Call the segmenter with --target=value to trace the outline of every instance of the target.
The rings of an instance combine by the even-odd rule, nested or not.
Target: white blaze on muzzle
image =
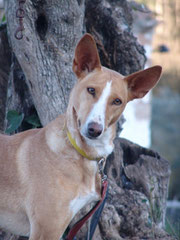
[[[105,128],[105,124],[106,110],[107,102],[111,92],[111,86],[112,82],[110,81],[111,82],[107,82],[105,88],[104,88],[100,97],[96,103],[94,105],[88,116],[86,121],[83,127],[82,128],[82,135],[87,136],[88,136],[88,128],[89,124],[93,123],[97,124],[102,125],[102,134]]]

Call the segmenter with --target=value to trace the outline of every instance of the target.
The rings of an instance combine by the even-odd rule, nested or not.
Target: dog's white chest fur
[[[91,192],[86,195],[82,196],[84,195],[80,195],[73,199],[70,203],[70,210],[73,214],[73,218],[75,216],[77,212],[87,204],[91,202],[96,200],[97,202],[98,198],[98,194],[94,191],[95,192]]]
[[[6,211],[7,212],[0,211],[0,226],[5,229],[6,229],[12,233],[16,235],[29,236],[30,229],[29,222],[24,214],[14,212],[10,212]]]
[[[95,182],[95,178],[97,170],[98,170],[97,163],[95,161],[90,163],[93,171],[94,171],[94,175],[93,180],[91,186],[90,190],[89,188],[88,190],[86,186],[83,186],[82,191],[80,191],[78,195],[72,200],[71,201],[69,206],[71,213],[72,211],[73,218],[77,212],[87,204],[93,202],[91,201],[95,201],[99,200],[99,195],[96,191]]]

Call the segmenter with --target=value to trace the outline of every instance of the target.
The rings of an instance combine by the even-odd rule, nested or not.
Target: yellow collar
[[[87,155],[84,150],[79,147],[76,142],[75,139],[74,139],[69,131],[67,131],[67,135],[69,140],[72,145],[76,150],[79,154],[86,158],[90,160],[97,160],[98,161],[102,159],[102,157],[98,158],[93,158]]]

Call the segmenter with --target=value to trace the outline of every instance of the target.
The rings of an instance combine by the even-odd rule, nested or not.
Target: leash
[[[89,229],[88,233],[86,237],[86,240],[92,240],[92,238],[96,229],[97,226],[102,212],[104,208],[105,203],[107,199],[108,193],[108,188],[107,186],[107,191],[105,197],[103,201],[97,210],[96,210],[91,219],[90,226],[90,231]]]
[[[82,218],[75,224],[69,232],[66,238],[64,239],[67,240],[73,240],[77,233],[85,223],[96,211],[97,210],[98,210],[103,203],[103,206],[105,202],[104,202],[106,195],[108,186],[108,182],[106,178],[102,183],[102,187],[101,200],[97,202],[95,206]],[[95,230],[96,229],[94,229],[93,234]],[[93,235],[92,233],[91,235]],[[101,211],[102,213],[102,210]]]

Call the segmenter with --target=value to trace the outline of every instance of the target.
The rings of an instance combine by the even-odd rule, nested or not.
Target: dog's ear
[[[97,68],[101,69],[101,65],[98,52],[97,49],[96,44],[93,38],[90,34],[85,34],[81,39],[77,45],[76,49],[75,50],[75,54],[73,64],[73,70],[75,74],[76,74],[78,78],[82,78],[84,77],[90,72]]]
[[[147,69],[137,72],[134,73],[126,77],[125,76],[125,81],[127,81],[128,87],[128,101],[130,101],[136,98],[141,98],[145,96],[149,91],[151,89],[156,85],[161,75],[162,69],[162,67],[157,65]]]

